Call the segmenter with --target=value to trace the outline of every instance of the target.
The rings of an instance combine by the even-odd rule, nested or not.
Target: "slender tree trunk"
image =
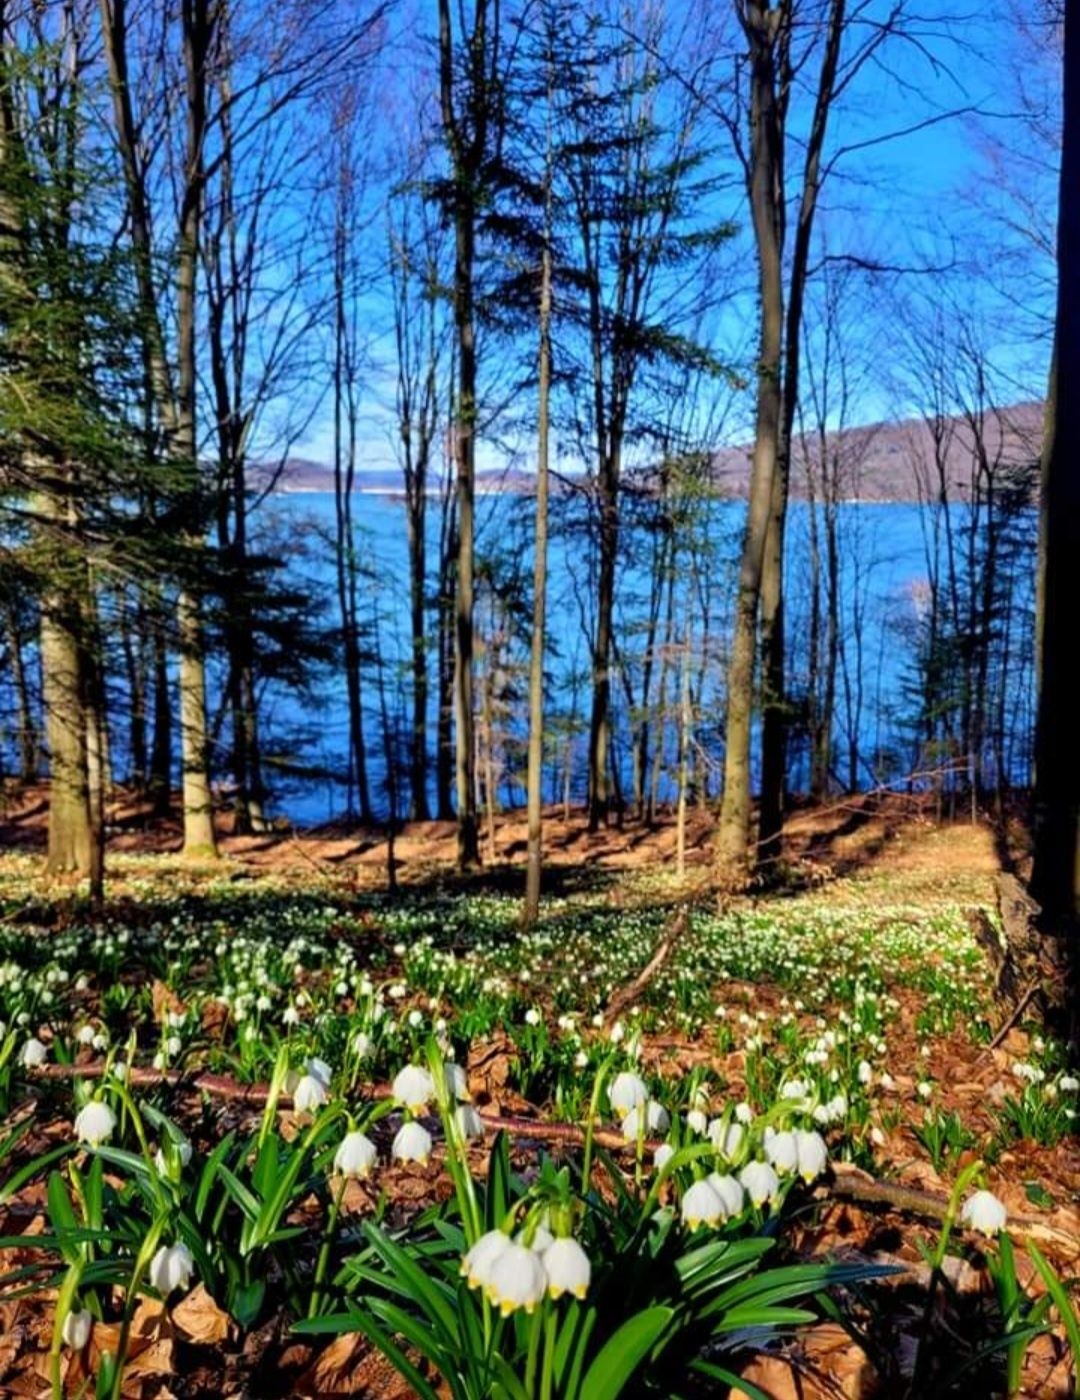
[[[488,856],[489,861],[494,864],[497,858],[496,833],[497,778],[494,693],[497,658],[493,615],[492,620],[492,633],[487,645],[481,648],[483,668],[481,698],[482,732],[481,736],[484,803]]]
[[[153,815],[160,818],[168,816],[171,804],[173,749],[173,710],[169,679],[168,648],[165,635],[162,603],[159,592],[155,589],[152,594],[151,640],[154,701],[153,722],[149,777],[149,789],[153,805]]]
[[[426,468],[413,490],[414,499],[408,507],[408,522],[412,691],[412,722],[410,740],[410,815],[414,821],[427,821],[430,814],[427,793],[427,725],[428,679],[425,594],[426,576],[426,542],[424,537],[426,501]]]
[[[792,435],[799,390],[802,315],[808,274],[811,236],[821,177],[821,161],[840,57],[846,10],[845,0],[831,0],[827,35],[810,134],[806,152],[798,218],[795,231],[785,327],[781,414],[771,495],[770,519],[764,554],[761,595],[762,667],[763,710],[761,811],[757,863],[766,868],[780,858],[786,779],[786,731],[787,727],[783,572],[785,535],[790,476]],[[783,182],[781,174],[775,196],[781,206],[774,219],[783,246]],[[784,142],[783,108],[773,108],[780,112],[778,146]]]
[[[5,606],[5,619],[13,681],[17,700],[19,769],[21,782],[31,783],[36,779],[38,764],[38,734],[32,705],[21,636],[19,630],[17,616],[13,602],[9,598]]]
[[[85,650],[82,664],[85,690],[84,707],[86,727],[87,794],[92,845],[89,875],[91,900],[99,904],[104,895],[105,804],[110,782],[109,738],[105,702],[105,684],[101,637],[98,625],[96,599],[91,568],[86,568],[87,584],[85,618]]]
[[[187,88],[187,121],[186,166],[177,277],[177,400],[173,442],[175,457],[187,475],[194,518],[187,541],[196,554],[203,536],[198,521],[199,475],[195,425],[196,365],[196,276],[205,180],[204,145],[207,128],[207,64],[214,22],[208,0],[184,0],[182,11],[184,59]],[[182,773],[183,854],[198,859],[217,856],[213,821],[207,726],[205,654],[200,590],[193,581],[185,586],[177,599]]]
[[[666,581],[666,601],[665,618],[657,692],[657,736],[653,754],[648,803],[646,817],[650,826],[656,822],[660,782],[664,767],[665,753],[665,734],[668,717],[668,687],[671,655],[675,636],[675,572],[673,559]]]
[[[476,373],[472,299],[473,228],[470,221],[460,218],[457,245],[457,274],[455,280],[455,305],[459,352],[459,392],[455,428],[458,543],[455,606],[454,718],[456,738],[455,761],[459,868],[467,869],[480,863],[476,808],[474,684],[475,434],[476,400]]]
[[[690,768],[690,749],[692,740],[691,679],[691,636],[688,621],[683,642],[681,662],[680,705],[678,740],[678,786],[676,832],[676,872],[679,880],[685,876],[686,860],[686,822]]]
[[[120,631],[129,702],[128,733],[129,780],[136,792],[144,792],[147,780],[147,709],[145,651],[143,642],[145,618],[141,598],[132,617],[130,594],[125,592],[120,620]]]
[[[453,419],[456,477],[458,542],[455,611],[454,721],[456,734],[455,777],[457,804],[458,867],[464,870],[479,864],[475,769],[474,658],[475,443],[477,412],[477,374],[475,336],[474,279],[477,202],[484,163],[488,153],[488,126],[497,97],[488,74],[488,0],[476,0],[473,29],[466,42],[468,78],[464,101],[472,122],[463,125],[455,106],[454,46],[448,0],[438,0],[441,113],[454,181],[453,215],[455,236],[453,299],[458,360],[457,397]]]
[[[758,257],[761,327],[757,375],[756,429],[747,517],[739,575],[734,631],[728,668],[723,797],[716,848],[716,880],[722,890],[744,887],[748,874],[751,809],[750,743],[753,709],[757,619],[766,546],[775,499],[775,481],[781,429],[781,358],[783,327],[782,248],[782,211],[777,199],[781,178],[780,136],[776,100],[775,12],[762,3],[747,4],[746,32],[751,44],[751,207]]]
[[[367,772],[367,748],[364,723],[362,663],[356,550],[352,514],[357,441],[356,411],[346,366],[347,350],[346,282],[348,245],[345,212],[339,206],[334,245],[334,292],[335,336],[333,382],[333,444],[335,499],[335,555],[338,602],[342,631],[343,666],[349,721],[349,803],[355,781],[361,822],[371,824],[373,816]],[[343,189],[339,191],[339,204],[345,197]]]
[[[599,553],[596,627],[593,651],[593,684],[589,739],[589,830],[595,833],[607,819],[609,808],[611,669],[616,568],[619,533],[618,511],[619,449],[613,437],[609,437],[608,449],[603,455],[599,476]]]
[[[102,27],[113,99],[114,118],[128,197],[135,274],[142,317],[147,373],[157,409],[166,428],[167,456],[185,482],[185,541],[194,560],[201,544],[195,417],[196,372],[195,315],[196,278],[205,178],[207,62],[216,20],[207,0],[182,0],[181,13],[186,91],[186,133],[180,215],[176,291],[177,347],[175,382],[171,374],[154,275],[149,202],[141,143],[134,116],[128,73],[126,0],[100,0]],[[185,853],[199,858],[217,855],[213,826],[207,737],[205,669],[200,593],[191,577],[178,594],[176,606],[179,661],[181,766]]]
[[[543,761],[544,685],[543,669],[546,624],[548,528],[549,412],[551,365],[550,326],[552,295],[552,263],[550,245],[545,241],[542,254],[539,320],[539,361],[536,522],[535,526],[532,631],[529,680],[529,714],[527,792],[527,859],[526,892],[523,922],[526,927],[534,925],[539,915],[542,863],[542,765]]]
[[[456,526],[456,509],[452,493],[444,504],[443,546],[441,553],[438,625],[438,705],[436,747],[436,790],[438,819],[443,822],[454,818],[453,792],[454,762],[453,725],[454,699],[454,647],[455,583],[454,560],[457,553]]]

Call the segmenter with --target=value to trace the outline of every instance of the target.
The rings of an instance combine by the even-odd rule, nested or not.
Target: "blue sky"
[[[872,275],[847,268],[850,285],[844,324],[844,344],[858,372],[859,395],[849,417],[862,422],[919,411],[918,392],[897,361],[923,318],[939,313],[964,318],[986,352],[1001,401],[1040,396],[1046,373],[1053,269],[1040,245],[1052,230],[1056,189],[1053,152],[1038,140],[1031,112],[1046,111],[1052,129],[1057,77],[1057,58],[1045,36],[1024,31],[1006,2],[960,12],[935,0],[909,10],[907,39],[892,38],[846,92],[830,123],[829,153],[852,146],[829,178],[821,197],[817,256],[872,262],[885,270]],[[707,217],[734,218],[741,228],[732,245],[732,294],[710,325],[709,337],[722,358],[752,374],[755,334],[753,255],[746,211],[734,191],[720,196]],[[390,466],[394,429],[384,408],[392,382],[386,301],[375,291],[366,294],[365,313],[371,328],[362,465]],[[424,24],[425,8],[401,14],[401,30],[384,59],[383,107],[373,122],[377,140],[387,138],[424,83],[412,23]],[[328,412],[322,411],[296,454],[328,462],[331,442]],[[752,392],[748,390],[730,407],[727,432],[742,441],[752,421]],[[789,156],[790,188],[796,189],[799,162],[798,133],[804,128],[809,104],[797,97],[790,124],[797,140]],[[853,8],[860,21],[880,21],[893,7],[873,1]],[[496,466],[506,460],[506,443],[481,447],[480,466]],[[808,325],[819,319],[819,278],[808,309]],[[522,465],[532,459],[527,426],[521,444]],[[680,21],[690,12],[673,3],[667,12]],[[718,145],[717,161],[732,168],[729,155]],[[806,68],[809,80],[816,76],[816,61]]]

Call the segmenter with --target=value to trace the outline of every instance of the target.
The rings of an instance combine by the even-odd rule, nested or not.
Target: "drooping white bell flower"
[[[745,1205],[745,1193],[742,1185],[734,1176],[727,1174],[723,1175],[714,1172],[706,1180],[720,1199],[724,1207],[725,1213],[728,1217],[735,1216],[741,1213]]]
[[[637,1107],[646,1103],[649,1097],[647,1086],[639,1076],[629,1071],[624,1071],[616,1075],[609,1088],[608,1095],[612,1110],[617,1114],[625,1115]]]
[[[496,1259],[512,1244],[509,1238],[502,1230],[494,1229],[481,1236],[462,1259],[460,1273],[467,1281],[470,1288],[486,1288],[491,1280],[491,1271]]]
[[[543,1252],[543,1264],[547,1274],[549,1296],[556,1299],[568,1292],[579,1299],[585,1299],[591,1277],[591,1266],[588,1256],[576,1240],[567,1237],[557,1239]]]
[[[114,1131],[116,1124],[116,1118],[111,1108],[105,1103],[98,1100],[91,1100],[79,1111],[74,1121],[74,1129],[77,1139],[95,1148],[107,1141]]]
[[[336,1174],[346,1178],[355,1179],[365,1178],[369,1176],[377,1163],[378,1155],[376,1145],[362,1131],[352,1130],[345,1135],[336,1152],[333,1162],[333,1169]]]
[[[798,1165],[798,1152],[795,1134],[790,1131],[774,1131],[767,1128],[764,1137],[764,1149],[770,1163],[779,1175],[794,1173]]]
[[[964,1204],[960,1213],[961,1222],[991,1238],[1004,1228],[1007,1218],[1007,1211],[1003,1202],[988,1190],[977,1190]]]
[[[645,1106],[640,1105],[630,1110],[623,1119],[621,1129],[623,1137],[635,1140],[643,1130],[647,1133],[665,1133],[670,1126],[670,1116],[662,1104],[655,1100],[649,1100]]]
[[[31,1036],[25,1043],[21,1052],[21,1062],[25,1068],[36,1068],[42,1066],[48,1058],[48,1047],[36,1037]]]
[[[681,1218],[692,1230],[702,1224],[717,1225],[725,1215],[724,1204],[717,1192],[707,1180],[700,1180],[691,1185],[683,1195],[680,1208]]]
[[[324,1060],[318,1057],[309,1057],[306,1062],[306,1070],[307,1074],[319,1080],[329,1092],[333,1074],[332,1067]]]
[[[779,1190],[779,1179],[773,1167],[766,1163],[752,1160],[742,1168],[739,1178],[755,1206],[760,1206],[775,1197]]]
[[[530,1248],[511,1242],[506,1249],[499,1253],[492,1264],[486,1294],[490,1302],[498,1307],[501,1314],[506,1316],[520,1308],[530,1315],[542,1300],[548,1284],[548,1277],[540,1256]]]
[[[299,1079],[293,1092],[293,1107],[299,1113],[314,1114],[327,1101],[328,1095],[327,1083],[313,1074],[306,1074]]]
[[[424,1067],[409,1065],[400,1070],[393,1080],[392,1091],[394,1097],[413,1113],[423,1112],[434,1095],[434,1087],[429,1073]]]
[[[426,1165],[430,1158],[433,1146],[431,1134],[419,1122],[407,1122],[400,1128],[394,1139],[391,1151],[393,1159],[404,1162],[413,1161]]]
[[[824,1172],[828,1163],[828,1151],[824,1140],[817,1131],[797,1130],[794,1134],[797,1152],[797,1171],[804,1182],[809,1183]]]
[[[745,1130],[739,1122],[726,1123],[721,1117],[711,1121],[708,1126],[708,1135],[717,1153],[730,1160],[738,1153],[745,1138]]]
[[[148,1271],[148,1278],[151,1285],[164,1297],[176,1290],[187,1290],[194,1270],[194,1260],[186,1244],[178,1242],[172,1245],[161,1245],[153,1256]]]
[[[686,1124],[688,1129],[696,1135],[705,1136],[708,1130],[708,1117],[701,1109],[691,1109],[686,1115]]]
[[[462,1102],[458,1104],[454,1116],[459,1131],[464,1139],[481,1139],[484,1135],[484,1123],[478,1111],[469,1103]]]
[[[661,1171],[675,1154],[675,1149],[671,1144],[665,1143],[657,1147],[653,1155],[653,1160],[654,1166],[657,1171]]]
[[[79,1310],[73,1309],[67,1313],[63,1322],[61,1332],[63,1343],[74,1351],[81,1352],[86,1346],[89,1340],[93,1323],[92,1314],[87,1310]]]
[[[471,1095],[468,1086],[466,1072],[462,1066],[454,1062],[446,1062],[444,1066],[444,1074],[447,1092],[451,1097],[463,1102],[470,1101]]]
[[[363,1031],[359,1031],[355,1036],[352,1043],[354,1052],[359,1059],[364,1059],[370,1056],[374,1047],[374,1043],[370,1035]]]
[[[533,1228],[531,1237],[527,1242],[525,1229],[520,1230],[512,1239],[512,1243],[525,1245],[541,1256],[554,1243],[555,1237],[546,1222],[548,1218],[546,1211],[542,1218]]]
[[[174,1169],[169,1165],[173,1161],[180,1170],[186,1167],[191,1161],[193,1149],[191,1143],[185,1138],[169,1139],[169,1153],[165,1149],[165,1145],[159,1146],[155,1155],[155,1168],[162,1177],[169,1177]]]

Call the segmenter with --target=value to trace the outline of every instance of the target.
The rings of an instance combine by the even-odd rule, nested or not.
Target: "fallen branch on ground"
[[[650,961],[636,978],[612,997],[604,1014],[605,1023],[611,1025],[623,1011],[634,1003],[666,961],[676,942],[686,933],[688,925],[688,912],[686,906],[682,906],[672,918],[662,936]]]
[[[945,1195],[880,1180],[849,1163],[830,1162],[831,1178],[817,1187],[814,1194],[818,1200],[843,1200],[866,1206],[880,1206],[940,1223],[946,1219],[949,1201]],[[228,1076],[208,1073],[192,1075],[177,1071],[161,1071],[131,1067],[128,1082],[141,1088],[164,1085],[191,1090],[257,1108],[265,1105],[269,1097],[268,1084],[242,1084]],[[502,1115],[479,1109],[479,1115],[486,1129],[522,1140],[584,1146],[587,1132],[581,1125]],[[1050,1245],[1073,1259],[1080,1258],[1080,1235],[1052,1226],[1032,1215],[1010,1213],[1006,1228],[1010,1236]],[[104,1061],[82,1065],[53,1065],[39,1067],[34,1073],[38,1080],[98,1079],[105,1073]],[[613,1129],[593,1128],[593,1144],[615,1152],[636,1151],[637,1144]],[[391,1086],[382,1083],[364,1086],[363,1095],[378,1102],[393,1098]],[[277,1105],[284,1110],[291,1107],[291,1096],[282,1093]],[[642,1147],[649,1157],[661,1143],[647,1140]]]

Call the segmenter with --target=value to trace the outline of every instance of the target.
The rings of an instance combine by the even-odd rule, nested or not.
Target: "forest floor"
[[[556,1052],[569,970],[584,986],[573,1037],[595,1064],[615,1015],[641,1032],[640,1069],[656,1084],[706,1083],[726,1098],[763,1106],[826,1045],[818,1082],[846,1094],[845,1121],[830,1137],[831,1173],[804,1197],[785,1228],[790,1257],[893,1264],[899,1270],[783,1344],[740,1357],[739,1373],[775,1400],[1005,1394],[1003,1353],[993,1341],[1046,1305],[1032,1242],[1068,1290],[1080,1271],[1080,1163],[1071,1075],[1020,986],[999,996],[1001,859],[1024,855],[1019,827],[1005,850],[986,824],[937,824],[917,801],[862,799],[795,813],[788,824],[783,887],[718,906],[709,891],[711,818],[690,814],[685,876],[676,876],[674,823],[626,824],[589,835],[582,820],[547,814],[545,941],[539,953],[515,934],[525,849],[524,820],[500,817],[482,870],[464,880],[455,874],[452,824],[408,824],[393,842],[398,900],[388,900],[385,834],[338,828],[241,838],[222,830],[222,861],[199,867],[178,861],[176,824],[150,824],[136,804],[121,800],[110,814],[108,908],[94,915],[42,876],[45,793],[19,793],[0,808],[0,959],[52,967],[47,940],[63,939],[68,973],[85,968],[78,997],[33,1007],[24,1027],[79,1064],[94,1055],[75,1041],[76,1023],[94,1023],[117,1044],[169,1005],[200,1020],[185,1062],[267,1080],[267,1061],[231,1048],[237,1028],[207,1011],[229,970],[207,971],[210,948],[227,964],[227,941],[281,943],[273,924],[306,918],[308,1007],[321,1006],[320,958],[329,969],[343,937],[380,985],[400,984],[398,1012],[465,1020],[495,981],[505,1001],[470,1020],[469,1082],[481,1111],[543,1122],[568,1115]],[[150,1298],[139,1306],[122,1394],[149,1400],[202,1396],[354,1396],[402,1400],[414,1393],[352,1332],[327,1344],[291,1334],[284,1304],[242,1334],[202,1290],[171,1313]],[[24,1132],[0,1165],[0,1397],[50,1395],[54,1306],[37,1237],[51,1228],[44,1173],[4,1190],[17,1168],[71,1138],[71,1084],[9,1072],[7,1124]],[[1008,1208],[1022,1302],[1011,1322],[1002,1315],[992,1275],[1000,1246],[958,1229],[941,1271],[928,1263],[954,1183],[976,1161],[985,1184]],[[1075,1394],[1075,1368],[1057,1311],[1024,1339],[1019,1395],[1056,1400]],[[258,1121],[258,1109],[227,1104],[215,1120],[184,1084],[162,1087],[158,1100],[206,1151],[227,1123],[239,1131]],[[380,1172],[379,1191],[407,1217],[447,1193],[437,1154],[435,1172],[395,1163]],[[89,1350],[63,1359],[63,1393],[76,1395],[117,1328],[115,1298],[105,1297]],[[139,951],[147,933],[170,925],[194,947],[205,927],[207,957],[186,956],[181,970]],[[431,952],[446,948],[474,973],[453,992],[433,979]],[[664,932],[679,907],[692,909],[690,932],[668,949]],[[370,1214],[378,1194],[365,1188],[347,1197],[346,1214]],[[110,943],[125,926],[136,932],[121,973]],[[110,971],[133,987],[123,1005],[107,990]],[[526,1005],[542,1020],[543,1046],[523,1023]],[[536,1145],[522,1139],[513,1149],[527,1159]]]

